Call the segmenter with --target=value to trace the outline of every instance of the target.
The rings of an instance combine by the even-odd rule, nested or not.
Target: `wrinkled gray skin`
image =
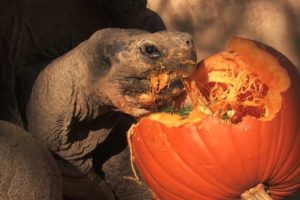
[[[39,142],[32,138],[31,134],[11,123],[4,121],[0,121],[0,158],[1,162],[0,167],[0,200],[58,200],[62,199],[62,179],[55,161],[46,147]]]
[[[157,102],[151,105],[138,101],[140,95],[149,91],[149,76],[164,71],[189,75],[193,69],[194,65],[183,63],[187,61],[196,62],[196,56],[192,38],[189,34],[176,32],[160,32],[151,34],[141,30],[109,29],[104,29],[95,33],[87,40],[68,53],[49,64],[39,75],[33,87],[27,111],[28,127],[29,131],[45,144],[59,157],[58,162],[65,178],[64,191],[65,197],[72,199],[115,199],[114,194],[120,199],[150,199],[149,194],[145,186],[141,186],[132,181],[124,179],[123,175],[130,175],[130,168],[128,150],[126,146],[126,132],[134,121],[130,116],[137,117],[155,110],[160,106],[181,94],[183,87],[179,77],[172,77],[170,86],[157,95]]]

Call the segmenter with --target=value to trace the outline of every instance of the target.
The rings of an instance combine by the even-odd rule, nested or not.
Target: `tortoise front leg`
[[[129,117],[128,115],[122,114],[118,119],[117,123],[109,134],[103,142],[97,146],[93,153],[93,165],[96,172],[100,175],[104,177],[105,175],[105,181],[108,183],[119,200],[152,200],[152,194],[144,183],[138,183],[129,178],[134,176],[133,175],[130,162],[130,155],[127,143],[127,132],[131,125],[135,122],[133,118]]]
[[[64,160],[58,160],[58,164],[61,170],[62,175],[64,179],[63,186],[64,198],[70,200],[112,200],[116,199],[114,194],[112,190],[102,177],[98,175],[95,171],[92,166],[92,159],[89,157],[85,157],[87,158],[66,161]]]

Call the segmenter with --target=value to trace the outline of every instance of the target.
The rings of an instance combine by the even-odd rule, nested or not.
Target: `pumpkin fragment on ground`
[[[240,199],[243,193],[243,200],[248,198],[244,196],[249,189],[261,184],[267,187],[271,198],[275,200],[284,199],[300,189],[300,91],[299,93],[300,79],[296,69],[284,56],[275,50],[261,43],[241,38],[234,38],[229,44],[228,50],[212,56],[206,59],[200,63],[192,81],[186,83],[187,89],[193,103],[193,110],[186,119],[177,114],[156,113],[142,119],[129,130],[129,140],[133,156],[133,161],[137,166],[144,179],[159,200],[165,200],[197,200],[202,199],[213,200],[220,199],[225,200]]]

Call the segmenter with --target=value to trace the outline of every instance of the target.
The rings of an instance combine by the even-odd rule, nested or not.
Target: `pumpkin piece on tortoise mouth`
[[[169,199],[188,199],[192,200],[205,199],[211,200],[220,199],[228,200],[237,199],[255,199],[255,195],[263,195],[265,199],[272,199],[277,200],[284,199],[300,189],[300,95],[299,91],[300,79],[295,68],[282,54],[267,46],[257,42],[240,38],[235,38],[230,43],[227,51],[209,57],[199,64],[199,68],[195,74],[194,81],[186,82],[186,88],[193,102],[193,110],[186,119],[177,114],[156,113],[141,119],[138,123],[131,128],[128,134],[128,138],[131,148],[133,161],[137,166],[147,184],[160,200]],[[267,186],[269,194],[262,188],[260,184]]]
[[[177,102],[180,103],[179,97],[183,94],[184,90],[184,87],[181,81],[183,75],[172,72],[163,72],[158,74],[154,74],[149,77],[149,88],[148,92],[140,94],[141,95],[137,96],[137,100],[141,105],[158,109],[161,107],[164,107],[167,102],[172,104]]]
[[[144,93],[138,96],[138,102],[142,104],[143,105],[151,105],[155,104],[156,96],[156,94],[160,93],[161,90],[168,86],[170,79],[170,77],[168,73],[166,72],[155,75],[150,76],[149,80],[150,84],[149,92],[148,93]]]
[[[154,76],[154,75],[150,77],[150,83],[151,93],[158,93],[163,89],[168,86],[170,77],[169,76],[167,72],[166,72],[159,74]]]

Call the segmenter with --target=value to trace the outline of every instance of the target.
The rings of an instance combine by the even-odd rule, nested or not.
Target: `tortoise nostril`
[[[186,40],[186,45],[189,47],[193,46],[193,40]]]

